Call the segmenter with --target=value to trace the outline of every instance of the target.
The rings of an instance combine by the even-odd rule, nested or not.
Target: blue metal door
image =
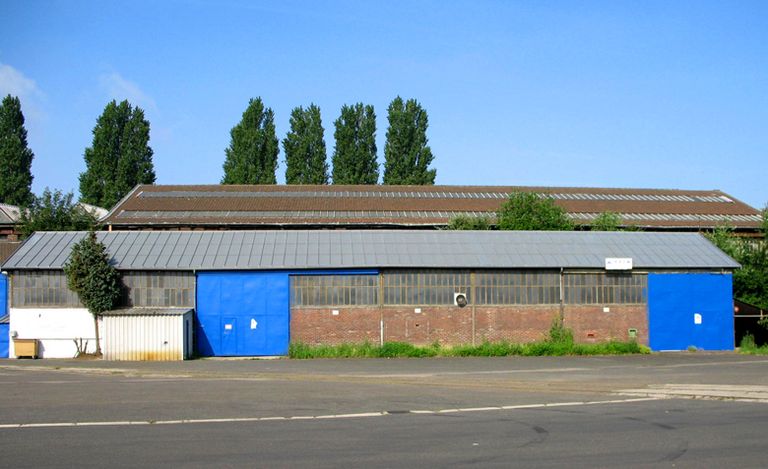
[[[648,274],[648,297],[649,343],[651,349],[655,351],[672,350],[685,350],[691,347],[706,350],[734,350],[734,333],[732,287],[732,275],[725,274]]]
[[[284,355],[288,353],[289,331],[289,273],[279,272],[205,272],[197,274],[197,337],[198,353],[203,356],[255,356]]]
[[[4,274],[0,273],[0,319],[8,313],[8,277]]]

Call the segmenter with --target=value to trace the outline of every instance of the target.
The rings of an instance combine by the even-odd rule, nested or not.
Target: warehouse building
[[[492,221],[501,204],[514,192],[526,192],[552,198],[557,205],[562,207],[577,227],[588,229],[594,219],[602,213],[609,211],[620,215],[623,225],[649,231],[693,231],[710,230],[727,222],[736,232],[748,236],[758,236],[762,218],[758,210],[719,190],[683,190],[611,188],[486,186],[302,185],[138,185],[101,220],[109,230],[328,229],[437,229],[446,227],[453,218],[460,215],[489,217]]]
[[[694,233],[588,232],[342,231],[296,231],[144,232],[99,232],[125,285],[121,307],[101,318],[104,355],[116,359],[177,359],[189,357],[193,348],[201,356],[258,356],[286,354],[291,340],[312,344],[400,341],[421,344],[457,345],[504,340],[526,342],[545,338],[554,318],[562,317],[579,342],[635,339],[655,350],[683,350],[692,347],[709,350],[732,350],[734,342],[731,271],[739,266],[704,238]],[[36,339],[41,357],[72,357],[77,339],[93,350],[94,321],[67,286],[62,268],[74,243],[86,235],[81,232],[43,232],[34,234],[4,265],[10,280],[10,331],[15,340]],[[167,334],[146,334],[155,329],[167,330]],[[149,320],[164,325],[146,327]]]

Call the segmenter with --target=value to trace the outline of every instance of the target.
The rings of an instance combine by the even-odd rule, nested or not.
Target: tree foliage
[[[488,217],[481,216],[457,215],[451,219],[447,227],[450,230],[491,230],[491,222]]]
[[[152,159],[153,151],[149,145],[150,133],[150,124],[145,118],[143,109],[134,107],[126,100],[118,103],[114,100],[107,104],[102,114],[98,117],[96,125],[93,130],[93,145],[85,150],[86,171],[80,174],[80,185],[81,201],[109,209],[138,184],[153,184],[156,178]]]
[[[410,99],[405,103],[399,95],[390,104],[388,110],[389,127],[386,134],[385,153],[385,165],[383,183],[391,185],[434,185],[436,174],[436,169],[428,169],[433,157],[426,134],[428,123],[427,113],[415,99]]]
[[[105,245],[98,241],[95,232],[90,231],[87,236],[74,245],[64,268],[69,289],[75,292],[83,304],[93,316],[96,336],[96,354],[101,356],[101,350],[99,336],[98,317],[101,313],[111,310],[117,305],[121,295],[120,278],[116,269],[110,264]]]
[[[552,197],[541,197],[537,194],[526,192],[515,192],[509,195],[509,199],[502,204],[497,213],[497,223],[500,230],[540,230],[544,231],[563,230],[572,230],[573,226],[564,209],[556,205]]]
[[[290,130],[283,142],[286,165],[286,184],[328,184],[328,165],[326,161],[326,148],[319,106],[312,104],[305,110],[301,106],[293,109],[290,119]]]
[[[96,221],[96,217],[74,202],[72,193],[63,194],[60,190],[52,191],[47,187],[39,197],[34,197],[27,210],[22,210],[19,222],[19,229],[23,237],[27,237],[36,231],[69,231],[88,230],[94,228]]]
[[[346,105],[342,106],[340,117],[334,122],[335,128],[334,136],[335,140],[335,146],[332,160],[333,164],[333,184],[377,184],[379,176],[379,166],[377,160],[377,147],[375,139],[376,129],[376,117],[373,106],[358,103],[352,106]]]
[[[608,211],[599,214],[593,221],[591,225],[591,231],[619,231],[622,223],[622,220],[620,215],[614,212]]]
[[[279,144],[274,125],[274,113],[271,108],[266,108],[260,98],[250,100],[240,122],[231,129],[231,139],[229,147],[225,150],[226,158],[223,166],[224,174],[221,184],[276,184],[276,171],[278,162]]]
[[[731,227],[726,225],[717,228],[707,236],[715,245],[739,263],[743,267],[734,271],[733,276],[734,298],[756,306],[762,309],[768,309],[768,242],[765,238],[758,240],[736,236]]]
[[[25,121],[22,111],[19,98],[7,95],[0,104],[0,168],[2,172],[0,179],[0,202],[13,205],[25,206],[31,202],[34,196],[31,191],[33,177],[31,173],[31,165],[35,154],[28,148],[27,139],[27,132],[24,125]]]

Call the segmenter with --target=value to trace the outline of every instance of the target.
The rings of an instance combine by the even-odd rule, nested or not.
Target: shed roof
[[[318,226],[325,227],[431,227],[447,225],[456,215],[493,216],[511,192],[531,192],[553,198],[577,224],[588,225],[602,212],[609,211],[620,214],[624,224],[662,230],[695,230],[714,227],[727,222],[737,229],[756,230],[761,220],[759,211],[723,192],[715,190],[492,186],[297,185],[139,185],[113,208],[103,221],[119,229],[185,227],[266,228],[275,226],[306,227]]]
[[[172,308],[150,307],[131,307],[129,308],[119,308],[101,313],[102,316],[182,316],[193,311],[193,308]]]
[[[449,231],[395,230],[297,230],[293,231],[146,231],[100,232],[96,235],[106,246],[116,268],[123,270],[251,270],[368,268],[603,268],[607,257],[633,258],[634,268],[681,269],[732,269],[740,266],[698,233],[615,232]],[[62,268],[74,244],[85,236],[86,232],[38,232],[28,239],[3,266],[6,270]]]

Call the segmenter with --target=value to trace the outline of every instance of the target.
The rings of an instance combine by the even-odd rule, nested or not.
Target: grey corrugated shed
[[[123,270],[237,270],[415,267],[424,268],[603,268],[607,257],[632,258],[635,269],[732,269],[740,266],[698,233],[614,232],[434,231],[336,230],[332,231],[204,231],[195,232],[145,231],[100,232],[97,237],[106,245],[116,268]],[[61,269],[73,245],[85,236],[85,232],[39,232],[28,239],[4,265],[5,270],[30,269]]]

